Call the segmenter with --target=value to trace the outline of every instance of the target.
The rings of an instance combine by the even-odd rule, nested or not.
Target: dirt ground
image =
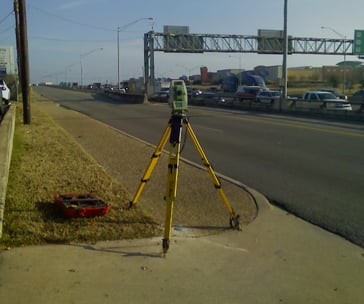
[[[39,95],[32,95],[32,125],[22,125],[22,107],[18,103],[14,150],[9,179],[5,213],[4,235],[0,245],[11,246],[45,243],[86,242],[155,236],[162,234],[165,212],[165,203],[163,199],[166,183],[166,170],[168,162],[168,154],[162,156],[141,196],[140,202],[130,210],[127,208],[150,160],[155,147],[140,141],[79,113],[65,109]],[[181,163],[178,191],[173,218],[173,225],[204,228],[208,233],[229,228],[229,215],[207,172],[190,164]],[[53,202],[53,193],[93,192],[109,204],[111,210],[104,217],[71,219],[65,218]],[[222,179],[223,189],[236,213],[240,215],[242,225],[248,224],[256,217],[257,209],[252,197],[242,188]]]
[[[61,128],[43,111],[34,104],[32,108],[32,124],[28,125],[22,124],[22,107],[18,103],[13,155],[11,164],[6,202],[3,235],[0,245],[7,246],[27,245],[31,244],[85,241],[90,242],[101,240],[119,239],[152,236],[160,234],[160,225],[149,215],[141,207],[126,211],[129,204],[130,195],[117,179],[113,177],[90,155],[68,134]],[[88,192],[95,193],[109,205],[109,211],[104,217],[89,218],[67,219],[54,203],[53,193]]]

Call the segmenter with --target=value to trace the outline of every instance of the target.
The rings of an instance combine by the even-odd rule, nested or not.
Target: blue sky
[[[59,82],[63,80],[80,82],[80,57],[82,57],[84,83],[101,82],[117,82],[117,29],[142,18],[152,17],[154,21],[148,20],[141,20],[125,28],[120,34],[120,79],[143,76],[143,34],[153,29],[158,32],[163,32],[163,25],[172,25],[189,26],[191,33],[257,35],[258,29],[266,29],[283,30],[283,12],[284,0],[186,0],[182,1],[154,0],[135,0],[131,1],[117,0],[27,0],[27,15],[30,64],[30,77],[32,82],[47,81]],[[337,34],[327,29],[321,29],[321,26],[331,27],[342,35],[352,39],[355,29],[364,29],[364,2],[360,0],[335,1],[331,0],[288,0],[288,34],[297,37],[340,38]],[[200,66],[207,66],[210,72],[220,69],[239,67],[239,54],[230,56],[225,53],[183,54],[166,54],[156,51],[155,56],[156,76],[164,76],[177,77],[183,74],[197,74]],[[15,36],[14,32],[15,22],[14,14],[9,15],[13,9],[13,0],[1,0],[0,21],[0,46],[15,46]],[[339,56],[290,55],[288,59],[288,66],[312,66],[333,65],[344,59]],[[257,65],[273,65],[282,64],[282,55],[262,55],[245,53],[240,55],[241,68],[250,69]],[[356,56],[349,56],[346,60],[357,60]]]

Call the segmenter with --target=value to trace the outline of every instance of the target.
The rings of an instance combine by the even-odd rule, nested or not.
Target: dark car
[[[364,89],[363,89],[356,91],[349,99],[351,100],[349,101],[356,102],[364,102]]]
[[[194,88],[188,87],[187,90],[187,94],[191,97],[193,97],[198,96],[202,94],[202,91],[196,88]]]
[[[169,96],[169,87],[162,87],[160,91],[157,92],[156,91],[154,95],[149,98],[151,101],[168,102]]]
[[[206,92],[213,93],[218,93],[219,91],[219,89],[215,87],[210,87],[206,89]]]
[[[358,91],[353,94],[353,96],[364,96],[364,89],[362,89]]]

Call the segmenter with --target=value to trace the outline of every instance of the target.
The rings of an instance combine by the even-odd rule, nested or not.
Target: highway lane
[[[364,247],[364,188],[362,187],[364,178],[363,166],[364,160],[364,128],[363,124],[329,122],[322,120],[298,118],[285,116],[191,107],[189,113],[190,123],[206,154],[216,171],[240,181],[258,190],[281,206],[303,218],[341,235]],[[119,104],[106,99],[98,99],[89,94],[40,87],[35,90],[59,103],[84,113],[126,132],[154,144],[158,143],[170,116],[170,109],[164,104],[139,105]],[[181,156],[197,163],[202,163],[191,140],[187,136],[187,141]]]

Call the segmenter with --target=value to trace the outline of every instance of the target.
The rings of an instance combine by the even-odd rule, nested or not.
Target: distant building
[[[11,75],[15,74],[15,72],[14,51],[12,46],[0,46],[0,76]]]
[[[193,75],[189,76],[189,80],[193,82],[201,82],[201,75],[199,74],[195,75]]]
[[[335,77],[341,80],[345,75],[346,85],[347,85],[352,83],[353,69],[351,66],[345,66],[337,65],[335,66],[323,66],[322,69],[322,80],[325,82],[330,82],[333,77]]]
[[[322,69],[323,68],[319,67],[305,66],[307,67],[298,67],[288,68],[287,74],[288,82],[293,82],[298,81],[296,82],[309,81],[322,81]]]
[[[208,68],[205,66],[204,66],[200,68],[201,78],[201,82],[203,83],[207,83],[209,81]]]

